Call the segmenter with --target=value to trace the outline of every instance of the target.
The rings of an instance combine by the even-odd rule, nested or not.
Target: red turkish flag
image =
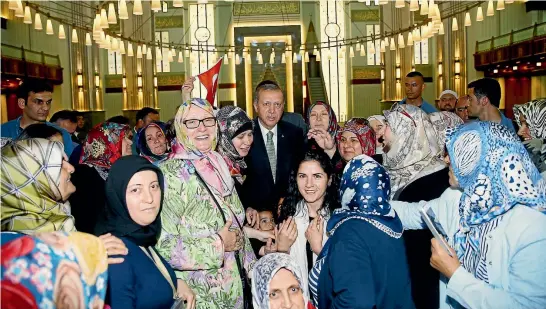
[[[208,102],[214,105],[214,102],[216,94],[218,84],[219,74],[223,60],[222,56],[219,61],[211,68],[205,72],[201,73],[202,74],[196,75],[202,84],[207,90],[207,94],[206,98]]]

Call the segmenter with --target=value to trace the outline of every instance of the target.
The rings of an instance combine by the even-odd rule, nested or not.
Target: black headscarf
[[[110,169],[106,185],[106,207],[95,229],[95,235],[101,235],[110,233],[118,237],[125,237],[129,239],[139,246],[149,247],[155,245],[161,231],[161,223],[160,214],[162,207],[164,195],[164,179],[161,170],[143,157],[131,155],[122,157],[115,162]],[[135,173],[146,170],[151,170],[156,172],[161,189],[161,199],[160,210],[156,219],[149,226],[142,226],[133,221],[129,213],[126,203],[126,192],[128,184]]]

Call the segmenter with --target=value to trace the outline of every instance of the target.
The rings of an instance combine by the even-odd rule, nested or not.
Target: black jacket
[[[304,145],[303,134],[300,128],[281,120],[277,125],[277,158],[276,182],[274,182],[264,140],[257,119],[255,119],[254,136],[254,141],[249,153],[245,160],[247,164],[246,177],[242,189],[241,199],[245,208],[251,207],[258,210],[273,210],[275,215],[277,213],[275,208],[279,199],[285,196],[288,186],[290,173],[299,163],[303,154]]]

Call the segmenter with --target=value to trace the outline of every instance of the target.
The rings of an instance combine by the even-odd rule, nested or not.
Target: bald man
[[[455,107],[455,112],[465,123],[469,122],[469,115],[468,111],[469,101],[469,97],[466,95],[459,97]]]

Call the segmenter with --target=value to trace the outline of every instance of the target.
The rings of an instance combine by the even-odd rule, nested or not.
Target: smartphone
[[[439,222],[436,221],[434,212],[427,206],[420,210],[421,217],[433,235],[450,256],[452,256],[449,246],[445,240],[446,235],[445,231]]]

